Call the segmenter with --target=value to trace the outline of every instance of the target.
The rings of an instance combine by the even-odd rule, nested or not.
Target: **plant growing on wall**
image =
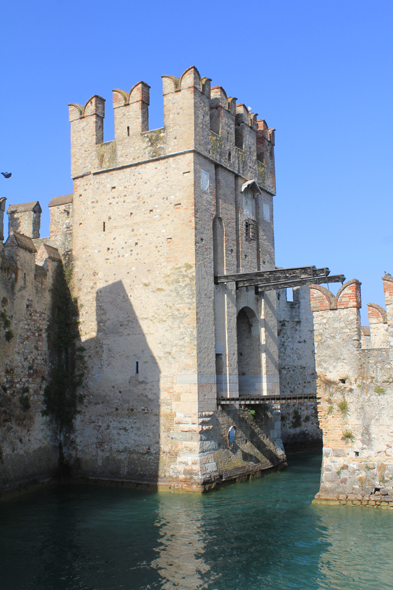
[[[10,330],[12,317],[13,316],[9,317],[5,309],[2,309],[0,313],[0,323],[2,324],[4,331],[4,337],[7,342],[10,342],[14,335],[11,329]]]
[[[342,438],[343,440],[353,442],[355,439],[355,437],[352,432],[347,430],[347,431],[344,432]]]
[[[51,307],[51,313],[47,331],[50,368],[47,384],[44,391],[44,407],[43,414],[51,418],[56,427],[59,449],[59,461],[62,472],[67,466],[63,451],[64,437],[73,430],[73,422],[78,410],[78,403],[83,402],[83,396],[77,393],[78,387],[82,385],[84,374],[85,361],[83,355],[84,348],[79,345],[78,310],[76,302],[72,297],[65,275],[71,276],[71,271],[65,273],[63,265],[59,264],[55,272],[52,290]]]
[[[291,422],[291,426],[292,428],[296,428],[300,427],[302,423],[302,419],[300,414],[298,410],[296,408],[293,412],[292,420]]]
[[[386,393],[385,389],[379,386],[376,386],[373,391],[376,393],[380,394],[384,394]]]
[[[30,400],[28,395],[29,389],[26,385],[22,389],[21,394],[19,400],[21,406],[23,410],[23,411],[27,412],[30,408],[31,407]]]
[[[346,415],[348,411],[348,403],[346,399],[344,397],[343,399],[338,405],[338,406],[340,410],[343,415]]]

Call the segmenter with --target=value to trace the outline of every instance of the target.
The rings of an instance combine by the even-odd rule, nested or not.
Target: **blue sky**
[[[332,273],[361,280],[363,305],[370,301],[383,305],[382,276],[385,270],[393,274],[392,186],[393,88],[393,2],[382,0],[280,0],[196,2],[173,1],[157,2],[51,1],[23,1],[2,6],[0,119],[1,123],[0,169],[14,172],[10,181],[0,177],[0,196],[6,196],[9,204],[39,199],[44,210],[42,235],[48,235],[49,217],[46,206],[52,197],[71,192],[68,102],[85,103],[93,93],[106,97],[105,141],[113,139],[112,88],[128,90],[141,79],[151,85],[150,128],[163,125],[161,74],[180,75],[189,65],[196,65],[202,76],[210,77],[214,85],[222,85],[229,96],[235,96],[276,129],[277,195],[275,199],[276,264],[285,267],[307,265],[328,266]]]

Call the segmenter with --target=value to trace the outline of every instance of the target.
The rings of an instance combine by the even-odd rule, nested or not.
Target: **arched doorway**
[[[255,313],[249,307],[244,307],[239,312],[237,318],[237,334],[238,356],[239,396],[253,396],[262,394],[262,379],[259,323]]]

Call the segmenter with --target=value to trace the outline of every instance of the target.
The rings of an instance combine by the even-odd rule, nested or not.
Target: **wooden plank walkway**
[[[294,402],[299,402],[312,401],[317,399],[317,393],[309,393],[311,394],[293,395],[289,396],[287,395],[283,396],[277,395],[270,395],[255,397],[228,397],[230,398],[219,397],[217,401],[218,405],[231,405],[235,404],[246,405],[252,405],[265,404],[275,402],[283,403]]]

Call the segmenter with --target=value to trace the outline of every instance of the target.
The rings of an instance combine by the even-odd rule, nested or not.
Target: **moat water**
[[[150,589],[269,590],[314,589],[365,590],[393,588],[393,510],[338,506],[312,506],[311,501],[318,489],[321,458],[315,455],[290,457],[289,469],[251,482],[234,485],[206,495],[141,492],[122,488],[84,486],[50,487],[35,491],[18,498],[0,502],[0,590],[146,590]]]

